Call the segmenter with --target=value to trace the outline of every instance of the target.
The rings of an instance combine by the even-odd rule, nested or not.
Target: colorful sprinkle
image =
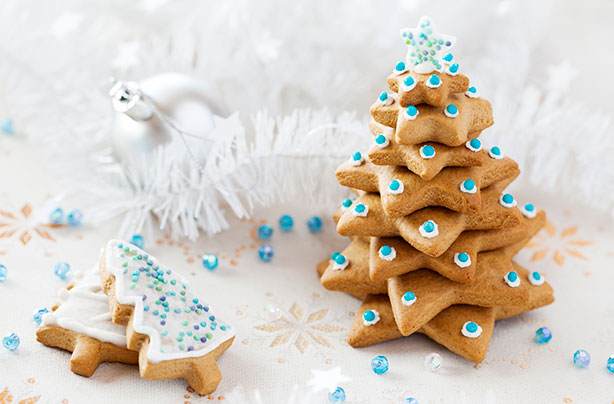
[[[407,64],[416,72],[422,74],[426,74],[430,73],[434,70],[441,71],[446,60],[443,55],[447,55],[455,42],[454,37],[437,32],[429,17],[423,16],[420,20],[416,28],[408,28],[401,30],[401,37],[408,46]]]

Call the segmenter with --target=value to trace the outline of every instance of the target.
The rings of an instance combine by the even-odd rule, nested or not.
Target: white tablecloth
[[[100,249],[114,234],[117,222],[96,228],[86,224],[79,228],[53,228],[43,225],[47,218],[38,214],[50,196],[61,190],[32,147],[18,140],[0,136],[0,262],[8,267],[8,279],[0,285],[0,335],[15,331],[21,338],[21,345],[14,353],[0,348],[0,403],[74,403],[149,402],[182,403],[229,402],[233,390],[252,396],[257,388],[265,403],[285,401],[294,387],[305,396],[313,371],[337,368],[352,380],[343,383],[348,403],[402,403],[406,397],[415,397],[421,403],[614,403],[614,375],[606,370],[606,360],[614,351],[614,232],[610,218],[568,203],[555,195],[544,195],[523,185],[522,177],[513,187],[517,199],[532,202],[548,211],[549,224],[519,256],[517,261],[545,274],[555,291],[555,304],[497,324],[485,362],[477,366],[449,352],[423,336],[418,335],[362,349],[349,348],[344,339],[359,301],[339,293],[326,291],[320,285],[314,269],[317,262],[348,243],[336,234],[330,216],[336,206],[315,206],[299,201],[290,205],[258,210],[253,221],[234,221],[231,229],[212,238],[202,237],[197,243],[173,242],[163,232],[146,238],[146,249],[189,278],[195,290],[211,302],[238,331],[234,345],[218,361],[224,378],[214,395],[202,398],[189,391],[184,380],[154,381],[140,379],[137,367],[118,364],[102,364],[90,379],[69,372],[69,353],[37,344],[32,310],[53,304],[57,291],[68,283],[54,276],[52,266],[60,260],[70,263],[74,271],[93,265]],[[261,222],[273,223],[276,230],[272,242],[276,256],[268,265],[258,260],[253,230]],[[382,354],[390,359],[390,372],[377,376],[370,369],[370,358]],[[574,367],[571,355],[580,347],[591,352],[592,364],[584,370]],[[312,236],[306,229],[305,220],[314,213],[326,218],[323,233]],[[424,358],[430,352],[439,352],[444,360],[439,373],[425,371]],[[220,255],[220,267],[211,273],[202,267],[199,256],[210,251]],[[283,234],[275,224],[282,213],[292,214],[296,223],[294,232]],[[547,345],[537,345],[533,338],[536,328],[548,325],[554,336]],[[284,319],[275,321],[266,310],[267,305],[280,308]],[[326,394],[321,392],[309,402],[326,402]]]

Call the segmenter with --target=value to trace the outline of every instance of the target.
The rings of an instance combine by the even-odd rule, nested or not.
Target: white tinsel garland
[[[458,36],[453,53],[482,96],[492,101],[496,125],[483,133],[485,143],[502,145],[505,153],[518,160],[529,182],[614,212],[614,166],[610,156],[614,143],[608,117],[569,100],[565,80],[571,80],[570,74],[551,73],[552,80],[537,82],[547,73],[539,68],[561,61],[535,61],[547,11],[534,2],[444,1],[433,11],[431,2],[413,1],[386,2],[313,0],[308,2],[192,1],[155,2],[91,1],[86,4],[73,0],[50,3],[11,0],[3,3],[0,21],[4,59],[0,64],[4,85],[0,100],[3,115],[13,118],[18,132],[42,146],[51,166],[67,179],[66,195],[79,195],[90,220],[99,221],[123,214],[122,236],[152,225],[153,216],[176,237],[196,238],[201,230],[212,234],[226,227],[226,207],[242,218],[256,205],[297,197],[336,200],[342,191],[333,178],[334,167],[354,150],[365,150],[371,140],[365,125],[368,106],[385,85],[385,78],[396,62],[405,58],[406,48],[398,35],[400,28],[414,25],[421,14],[430,14],[444,32]],[[138,80],[163,71],[187,72],[208,81],[221,96],[224,104],[241,113],[217,122],[217,136],[236,145],[222,144],[205,175],[200,174],[185,155],[185,150],[166,148],[156,152],[150,165],[136,161],[124,172],[109,159],[108,129],[113,114],[105,92],[109,75]],[[358,111],[359,120],[340,112]]]

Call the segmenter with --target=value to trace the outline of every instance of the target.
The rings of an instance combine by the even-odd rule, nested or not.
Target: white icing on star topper
[[[412,29],[406,28],[401,30],[401,36],[409,47],[406,61],[407,68],[421,74],[426,74],[431,73],[436,70],[440,72],[443,71],[445,61],[442,57],[447,54],[456,41],[456,37],[438,33],[429,16],[422,16],[417,27]]]

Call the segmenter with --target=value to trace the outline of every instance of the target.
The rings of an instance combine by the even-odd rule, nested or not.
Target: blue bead
[[[614,373],[614,355],[608,358],[606,366],[607,370],[608,370],[613,373]]]
[[[434,74],[430,76],[429,81],[430,84],[435,86],[440,84],[441,80],[440,79],[437,75]]]
[[[364,204],[360,203],[356,205],[354,209],[357,213],[361,213],[365,211],[366,208]]]
[[[434,222],[429,220],[423,224],[423,229],[428,233],[434,231]]]
[[[399,181],[395,179],[396,180],[392,180],[389,186],[389,189],[393,191],[395,191],[399,189],[400,185]]]
[[[415,299],[415,294],[413,292],[409,291],[406,291],[403,296],[403,300],[407,301],[411,301]]]
[[[288,232],[292,230],[294,223],[293,218],[289,215],[284,215],[280,217],[279,222],[280,229],[284,232]]]
[[[446,110],[449,114],[454,115],[458,113],[458,108],[453,104],[449,104],[446,108]]]
[[[342,203],[343,207],[348,208],[352,205],[353,201],[350,199],[349,198],[345,199]]]
[[[54,269],[54,274],[62,280],[66,279],[68,274],[70,271],[70,266],[68,263],[64,262],[59,262],[55,264]]]
[[[414,85],[415,81],[412,76],[407,76],[405,80],[404,81],[405,86],[409,87],[413,85]]]
[[[529,203],[527,204],[525,204],[524,209],[529,212],[535,211],[533,210],[535,209],[533,204]]]
[[[504,195],[503,195],[502,199],[504,203],[509,204],[513,203],[514,199],[512,195],[510,194],[506,194]]]
[[[141,249],[144,249],[145,245],[145,242],[144,237],[138,234],[134,234],[136,235],[133,235],[130,241],[131,244]]]
[[[403,404],[419,404],[417,400],[413,398],[408,398],[404,400]]]
[[[372,310],[368,310],[364,312],[363,317],[364,320],[370,322],[374,320],[375,318],[375,314]]]
[[[389,363],[388,359],[384,356],[380,355],[372,359],[371,363],[371,367],[374,373],[378,374],[382,374],[386,373],[389,369]]]
[[[478,139],[471,139],[470,144],[474,149],[479,149],[481,146],[481,141]]]
[[[546,343],[550,341],[552,337],[551,331],[547,327],[543,327],[538,329],[535,333],[535,339],[537,343],[542,344]]]
[[[214,254],[204,254],[202,257],[202,263],[205,268],[209,270],[213,270],[217,268],[219,263],[218,257]]]
[[[532,277],[537,281],[538,281],[542,278],[541,277],[540,273],[535,271],[536,272],[532,272]]]
[[[477,331],[478,327],[476,323],[474,322],[468,322],[465,327],[467,331],[471,333],[475,333]]]
[[[43,315],[50,312],[49,311],[47,308],[42,308],[34,311],[33,316],[33,318],[36,324],[39,325],[41,324]]]
[[[428,157],[432,156],[436,153],[435,152],[434,148],[430,145],[426,145],[421,149],[423,154]]]
[[[9,349],[7,350],[13,351],[17,349],[18,348],[20,344],[20,340],[19,336],[15,333],[9,333],[4,337],[2,341],[4,348]]]
[[[404,62],[400,62],[395,66],[395,70],[400,71],[406,70],[405,69],[406,67]]]
[[[507,277],[510,282],[515,282],[518,278],[518,276],[516,272],[513,271],[508,273]]]
[[[500,148],[497,146],[493,146],[490,150],[492,154],[496,155],[500,155],[501,153]]]
[[[391,254],[392,250],[390,246],[386,245],[385,245],[380,248],[380,253],[381,251],[382,255],[387,256]]]
[[[14,129],[12,120],[7,118],[4,118],[0,120],[0,127],[3,132],[8,135],[13,135],[14,133]]]
[[[307,222],[308,227],[311,233],[316,233],[320,232],[323,226],[323,222],[321,218],[317,216],[312,216],[314,217],[309,218]]]
[[[413,105],[409,105],[406,110],[408,115],[411,116],[415,116],[418,112],[417,108]]]
[[[271,238],[273,234],[273,229],[270,225],[264,224],[258,228],[258,232],[257,233],[259,238],[263,241],[269,241]]]
[[[475,188],[475,184],[474,180],[470,179],[468,179],[464,181],[463,185],[465,189],[470,190],[474,189]]]
[[[64,213],[62,209],[58,207],[51,212],[49,218],[50,223],[55,224],[60,224],[63,222],[64,218]]]
[[[469,255],[467,253],[461,252],[463,253],[458,254],[458,260],[461,262],[467,262],[469,259]]]
[[[4,282],[6,280],[7,276],[8,270],[6,266],[2,264],[0,264],[0,282]]]
[[[590,363],[590,356],[588,352],[584,350],[577,350],[574,354],[573,360],[575,365],[578,367],[583,368],[588,367]]]
[[[273,259],[274,255],[274,250],[272,246],[270,245],[264,245],[260,247],[258,251],[259,257],[263,262],[269,262]]]
[[[447,53],[447,54],[443,56],[443,60],[447,62],[451,62],[453,58],[453,55],[451,53]]]
[[[460,66],[456,63],[449,65],[449,71],[452,73],[456,73],[458,71],[459,67]]]
[[[328,399],[331,404],[339,404],[344,403],[346,399],[346,395],[344,389],[340,387],[337,387],[336,389],[328,394]]]
[[[476,87],[472,86],[468,88],[468,92],[472,93],[476,93],[477,91]]]
[[[83,214],[80,210],[76,209],[72,211],[67,215],[67,222],[70,226],[75,227],[80,226],[82,222],[83,218]]]
[[[336,254],[334,258],[333,259],[337,264],[341,265],[345,263],[346,259],[342,254]]]
[[[381,101],[385,101],[388,97],[388,96],[387,92],[382,92],[379,97],[380,102]]]
[[[381,135],[377,135],[375,139],[375,142],[380,145],[385,143],[386,141],[386,137],[384,135],[380,134]]]
[[[338,256],[341,254],[337,252],[333,252],[331,256],[331,259],[334,261],[336,261],[337,256]]]

